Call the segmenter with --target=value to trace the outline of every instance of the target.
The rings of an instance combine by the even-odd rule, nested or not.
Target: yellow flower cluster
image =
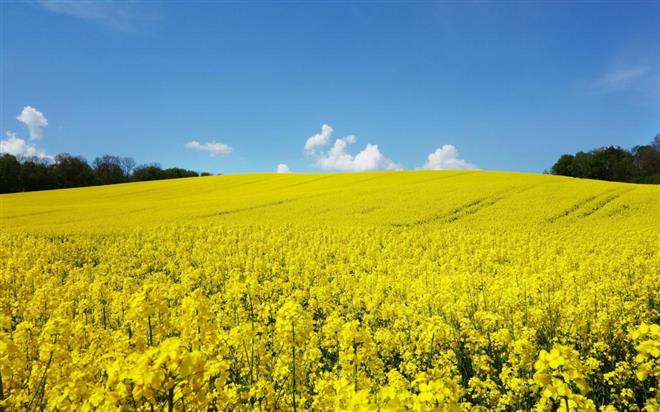
[[[140,224],[120,220],[124,205],[115,190],[133,191],[131,202],[143,201],[144,215],[168,215],[152,197],[149,184],[84,189],[117,204],[114,216],[105,208],[99,222],[109,222],[115,215],[116,227],[74,222],[91,218],[93,203],[77,202],[79,191],[58,191],[41,207],[70,210],[46,224],[48,213],[36,210],[32,224],[4,220],[0,252],[0,410],[133,411],[315,410],[320,411],[554,411],[660,411],[660,195],[660,191],[628,185],[590,184],[560,178],[478,174],[485,181],[478,190],[498,190],[500,197],[473,197],[477,188],[461,194],[463,174],[338,175],[353,200],[349,210],[332,196],[331,177],[272,177],[274,183],[289,182],[299,197],[287,204],[270,192],[271,202],[244,194],[242,207],[233,205],[222,215]],[[48,197],[49,193],[6,196],[8,208],[35,208],[32,196]],[[419,180],[421,200],[451,192],[437,211],[406,191]],[[515,224],[511,209],[521,201],[540,206],[518,212],[534,218],[529,225]],[[402,205],[397,213],[362,219],[379,208],[384,198]],[[558,193],[557,186],[584,200],[567,206],[563,197],[542,200],[545,192]],[[221,178],[199,179],[211,194]],[[611,198],[613,189],[620,197],[594,211],[600,197]],[[350,187],[351,179],[377,183]]]
[[[555,344],[550,352],[541,349],[539,357],[534,366],[536,373],[533,378],[543,389],[541,395],[541,401],[538,406],[542,410],[546,403],[559,402],[558,411],[565,412],[573,410],[596,411],[594,402],[584,396],[589,392],[590,388],[586,381],[586,373],[590,371],[582,364],[578,351],[563,345]],[[571,387],[576,387],[580,394],[574,394]]]

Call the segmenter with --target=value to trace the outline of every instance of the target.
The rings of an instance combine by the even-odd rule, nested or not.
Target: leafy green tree
[[[20,191],[22,189],[21,174],[21,164],[16,157],[10,154],[3,154],[0,158],[0,193],[8,193]]]
[[[59,187],[55,180],[52,170],[53,169],[53,165],[42,159],[33,158],[26,160],[22,163],[21,174],[22,190],[27,191],[42,190],[58,188]]]
[[[119,183],[127,181],[128,176],[124,174],[124,170],[122,167],[122,161],[118,156],[105,155],[104,156],[96,158],[93,163],[95,176],[97,184],[110,184]]]
[[[551,168],[551,173],[557,175],[576,177],[575,162],[575,156],[568,154],[563,154],[560,158]]]
[[[64,153],[56,156],[53,168],[53,175],[59,187],[64,188],[69,188],[87,186],[94,184],[94,177],[92,168],[89,165],[84,158],[72,156],[68,154]]]
[[[557,175],[614,181],[648,183],[660,183],[660,135],[656,135],[653,141],[648,145],[635,147],[629,151],[617,146],[613,146],[598,148],[588,152],[580,151],[574,155],[564,154],[559,159],[551,168],[551,173]]]
[[[196,177],[200,175],[198,173],[193,171],[180,168],[168,168],[163,171],[166,179],[177,178],[192,177]]]
[[[651,176],[660,173],[660,144],[657,148],[652,145],[647,145],[645,146],[637,146],[632,149],[635,159],[635,166],[637,167],[640,177],[647,176]]]
[[[145,181],[165,179],[164,174],[162,168],[157,164],[152,164],[150,165],[141,165],[135,168],[132,175],[132,181]]]

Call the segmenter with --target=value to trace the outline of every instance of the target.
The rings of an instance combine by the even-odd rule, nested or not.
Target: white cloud
[[[278,164],[277,167],[277,173],[285,174],[286,173],[291,173],[291,171],[288,166],[289,165],[283,164]]]
[[[46,9],[51,12],[68,16],[86,21],[97,23],[115,30],[122,31],[127,31],[142,24],[157,20],[160,18],[155,12],[155,8],[138,1],[94,1],[72,0],[40,0],[39,3]]]
[[[444,145],[440,148],[436,149],[433,153],[429,154],[426,162],[422,168],[429,170],[474,170],[479,169],[474,165],[469,163],[459,157],[459,153],[455,146],[451,145]]]
[[[185,143],[185,147],[190,149],[209,152],[211,156],[223,156],[228,154],[234,151],[232,147],[224,143],[212,141],[210,142],[201,143],[195,140]]]
[[[15,156],[20,159],[35,157],[44,160],[53,160],[53,156],[47,155],[45,151],[37,149],[35,146],[18,137],[15,132],[7,131],[6,134],[6,139],[0,140],[0,153],[7,153]]]
[[[30,139],[35,140],[43,138],[43,128],[48,127],[48,122],[46,118],[43,113],[36,109],[30,106],[25,106],[20,114],[15,118],[19,121],[25,124],[29,128]]]
[[[613,91],[622,90],[628,87],[637,80],[647,75],[651,70],[651,66],[629,66],[627,67],[621,67],[613,69],[609,71],[599,79],[598,84],[600,86],[607,91]]]
[[[324,123],[321,128],[321,133],[310,136],[307,140],[304,147],[305,151],[313,151],[328,144],[331,135],[333,131],[332,127]]]
[[[356,142],[356,137],[353,135],[349,135],[344,137],[340,140],[342,140],[349,144],[352,144]]]
[[[647,91],[657,90],[660,85],[660,66],[656,64],[641,63],[633,64],[626,62],[619,62],[614,64],[599,78],[594,82],[592,87],[594,91],[604,93],[609,93],[626,91],[630,90]]]
[[[366,147],[355,155],[348,153],[347,149],[348,145],[356,142],[355,135],[350,135],[336,140],[331,148],[325,151],[320,149],[328,144],[333,130],[330,126],[323,124],[321,134],[316,134],[307,139],[305,146],[305,151],[314,161],[318,167],[325,170],[344,171],[364,171],[387,170],[400,170],[401,166],[392,161],[383,155],[376,144],[367,144]]]

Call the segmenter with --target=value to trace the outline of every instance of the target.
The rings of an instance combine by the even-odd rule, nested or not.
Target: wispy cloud
[[[594,82],[593,87],[594,91],[602,93],[612,93],[633,90],[647,91],[660,90],[660,64],[640,63],[629,63],[623,64],[619,63],[612,66],[607,70]]]
[[[87,21],[103,25],[114,30],[123,31],[129,31],[143,24],[160,19],[151,7],[148,9],[143,6],[148,2],[129,1],[75,0],[39,0],[39,4],[51,12],[65,15]]]
[[[374,144],[367,144],[366,147],[355,155],[350,154],[347,149],[350,144],[354,144],[356,140],[355,136],[351,135],[336,139],[332,147],[328,150],[323,148],[329,144],[331,135],[334,130],[329,126],[324,124],[321,129],[321,133],[310,136],[305,143],[305,153],[315,162],[316,166],[324,170],[343,171],[364,171],[387,170],[400,170],[401,166],[384,156],[380,151],[378,145]]]
[[[646,76],[652,71],[652,67],[646,65],[641,66],[632,66],[615,68],[610,70],[597,81],[597,85],[606,91],[616,91],[625,89]]]
[[[426,163],[422,167],[423,169],[432,170],[469,170],[478,169],[477,166],[470,163],[460,158],[459,152],[454,145],[446,144],[436,150],[432,153],[428,155]]]
[[[212,141],[208,142],[201,143],[195,140],[187,142],[184,146],[189,149],[208,152],[212,156],[223,156],[228,154],[232,152],[233,148],[225,143]]]

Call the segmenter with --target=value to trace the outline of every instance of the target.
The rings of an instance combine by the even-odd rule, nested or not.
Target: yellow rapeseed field
[[[466,410],[659,411],[660,403],[660,187],[591,181],[532,174],[465,171],[429,172],[419,171],[346,174],[263,174],[206,177],[0,196],[0,410],[92,411],[221,411],[234,410],[397,411]]]

